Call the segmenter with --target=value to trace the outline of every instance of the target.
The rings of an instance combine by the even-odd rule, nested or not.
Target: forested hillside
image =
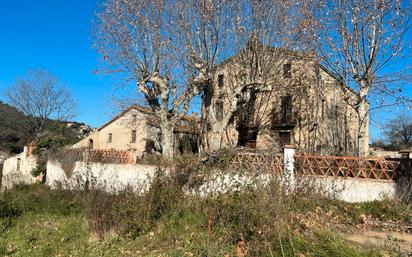
[[[30,127],[27,123],[24,115],[15,108],[1,101],[0,102],[0,152],[3,152],[12,154],[21,152],[24,145],[34,139],[33,133],[31,131]],[[91,128],[83,123],[74,122],[58,121],[48,120],[47,129],[43,135],[42,138],[58,137],[67,144],[74,143],[86,136],[91,132]]]

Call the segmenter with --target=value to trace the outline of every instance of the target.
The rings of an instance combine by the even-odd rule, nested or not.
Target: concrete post
[[[285,145],[284,148],[284,184],[287,189],[287,190],[292,191],[294,190],[295,184],[294,163],[294,159],[295,151],[296,147],[292,145]]]

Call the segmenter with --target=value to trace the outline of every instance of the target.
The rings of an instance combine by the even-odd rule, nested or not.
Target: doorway
[[[291,144],[291,132],[289,131],[279,131],[279,135],[280,145],[282,146],[286,145]]]

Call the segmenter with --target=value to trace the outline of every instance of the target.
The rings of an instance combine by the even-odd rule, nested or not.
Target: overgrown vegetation
[[[372,248],[351,243],[345,240],[338,232],[344,226],[355,226],[365,223],[365,219],[370,219],[409,224],[412,220],[410,206],[394,201],[387,201],[358,204],[348,204],[324,196],[307,186],[298,189],[296,194],[287,194],[275,181],[267,186],[250,187],[240,191],[205,197],[183,193],[181,176],[167,176],[159,169],[151,187],[144,192],[138,193],[130,188],[111,194],[90,188],[82,191],[51,190],[44,185],[20,186],[0,194],[0,254],[11,256],[185,256],[389,256],[397,256],[397,252],[387,252],[383,245]]]

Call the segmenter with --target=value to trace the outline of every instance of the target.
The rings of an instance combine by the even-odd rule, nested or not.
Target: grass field
[[[308,194],[285,195],[275,186],[203,198],[185,196],[170,180],[158,179],[147,193],[138,196],[128,189],[114,196],[100,191],[69,192],[62,190],[51,190],[42,185],[20,186],[10,191],[0,194],[0,256],[300,256],[399,256],[400,252],[395,242],[388,241],[379,245],[357,244],[346,240],[340,235],[345,229],[364,223],[364,219],[385,220],[408,224],[412,219],[412,212],[408,206],[399,202],[388,201],[359,204],[348,204]]]

